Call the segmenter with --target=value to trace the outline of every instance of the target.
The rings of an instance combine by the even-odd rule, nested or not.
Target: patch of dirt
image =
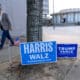
[[[51,63],[43,64],[29,65],[24,66],[20,65],[20,63],[19,62],[15,62],[10,65],[6,70],[6,74],[4,75],[8,74],[8,78],[11,80],[64,80],[65,77],[68,73],[74,64],[74,63],[76,59],[58,59],[57,63]]]

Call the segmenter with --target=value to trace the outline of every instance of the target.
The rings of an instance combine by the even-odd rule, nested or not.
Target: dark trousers
[[[10,35],[9,30],[3,30],[2,38],[1,41],[0,48],[3,48],[4,43],[7,37],[9,39],[12,45],[14,45],[14,41],[12,39]]]

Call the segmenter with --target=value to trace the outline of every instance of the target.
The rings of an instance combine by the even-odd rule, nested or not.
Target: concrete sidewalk
[[[76,63],[72,68],[68,74],[65,78],[64,80],[80,80],[80,60],[77,62]]]
[[[10,59],[12,62],[13,58],[15,58],[17,56],[21,57],[18,55],[20,55],[19,48],[20,47],[14,46],[9,46],[8,44],[6,45],[5,45],[3,49],[0,50],[0,63],[9,62],[10,62]]]
[[[80,54],[79,52],[78,55],[77,59],[74,64],[72,68],[66,76],[64,80],[80,80]],[[80,52],[80,50],[78,51]]]

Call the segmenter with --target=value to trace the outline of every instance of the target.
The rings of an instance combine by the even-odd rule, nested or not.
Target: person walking
[[[2,49],[4,45],[4,43],[7,37],[10,41],[11,43],[11,45],[14,45],[14,42],[10,35],[9,30],[11,30],[11,23],[8,17],[8,14],[4,12],[2,12],[2,8],[0,3],[0,27],[2,31],[3,31],[1,40],[0,49]]]

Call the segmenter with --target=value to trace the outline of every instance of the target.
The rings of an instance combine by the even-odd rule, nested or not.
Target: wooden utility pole
[[[43,8],[42,10],[43,6],[43,0],[27,0],[27,40],[28,42],[37,41],[42,41],[42,12]]]

